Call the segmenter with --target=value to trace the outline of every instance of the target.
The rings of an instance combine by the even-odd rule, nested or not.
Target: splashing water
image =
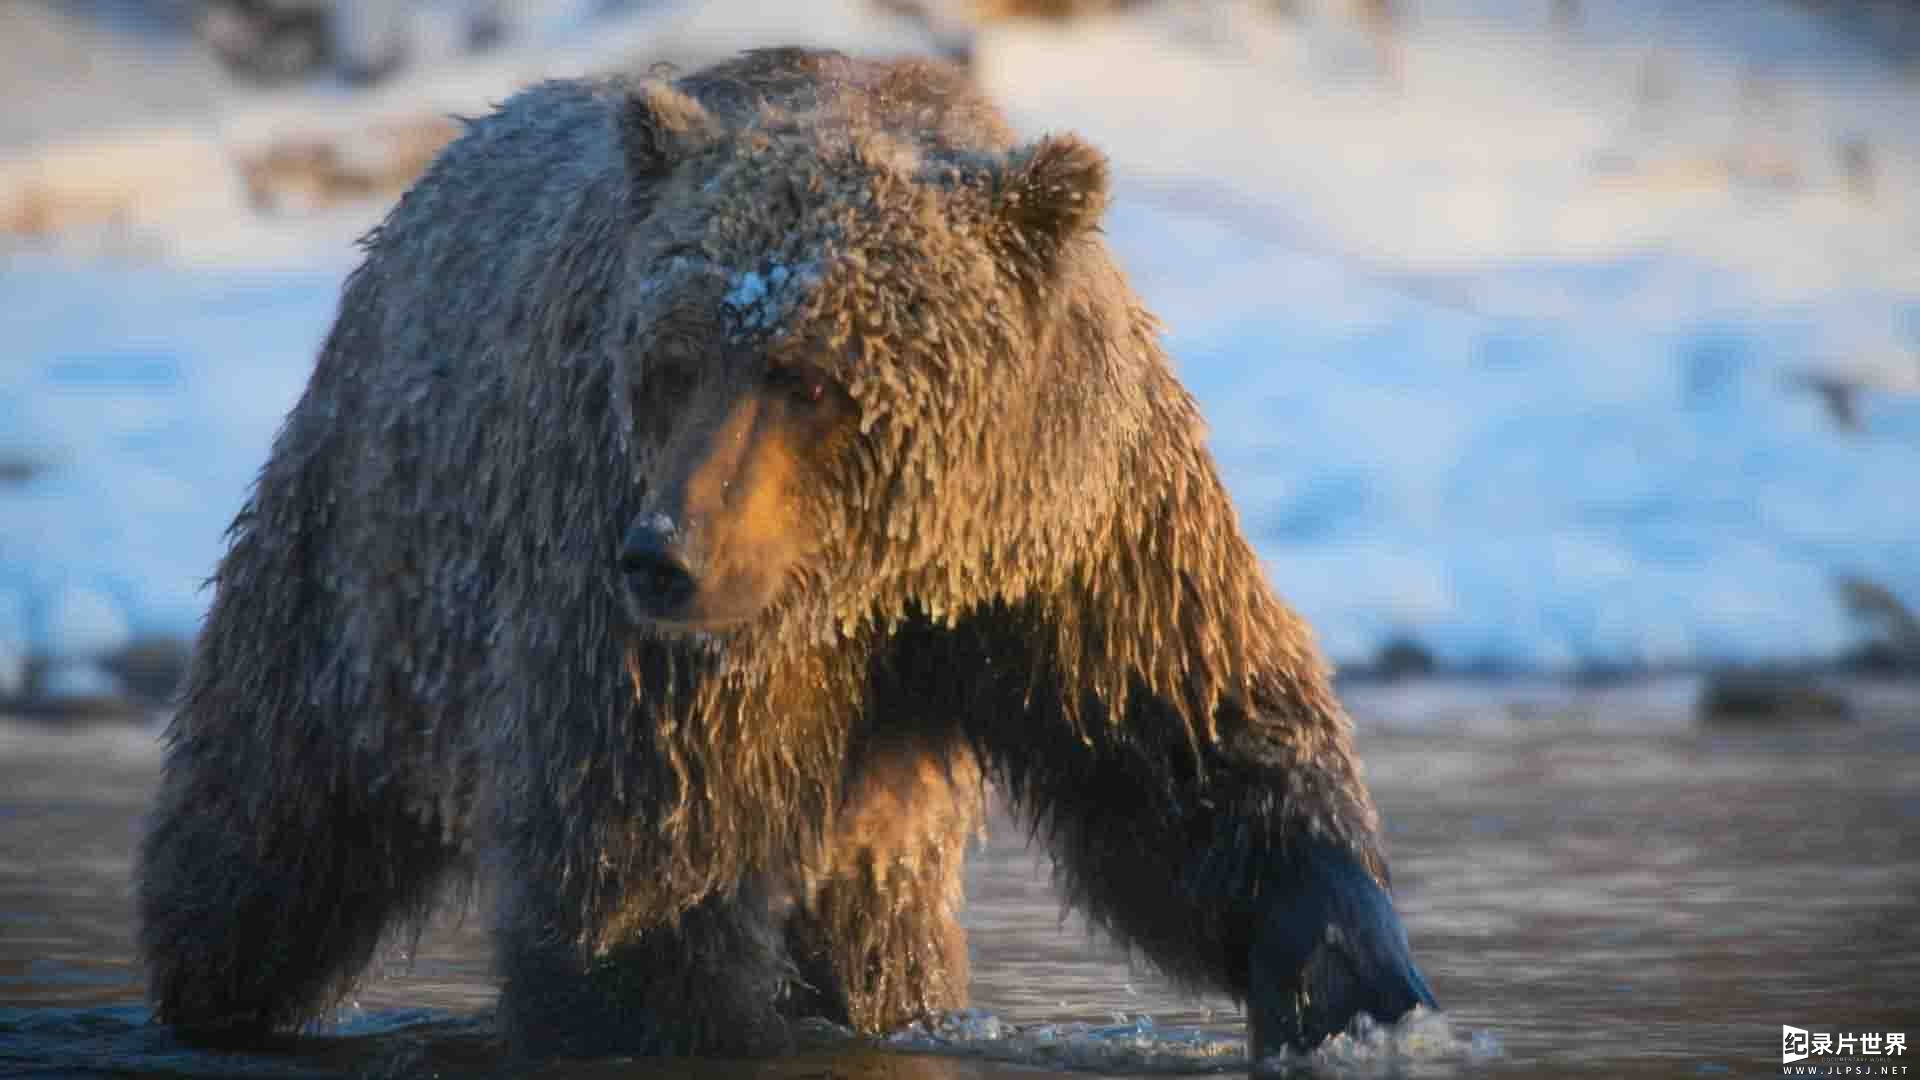
[[[1399,1076],[1423,1068],[1440,1071],[1486,1063],[1500,1056],[1499,1042],[1488,1032],[1457,1034],[1445,1015],[1419,1008],[1398,1023],[1382,1025],[1363,1015],[1351,1029],[1308,1054],[1281,1053],[1251,1064],[1241,1034],[1186,1027],[1159,1028],[1151,1016],[1116,1014],[1112,1024],[1097,1025],[1084,1022],[1013,1024],[985,1010],[968,1009],[947,1013],[929,1024],[916,1022],[882,1040],[890,1048],[921,1053],[949,1054],[1016,1064],[1105,1073],[1203,1074],[1254,1071],[1259,1075]]]

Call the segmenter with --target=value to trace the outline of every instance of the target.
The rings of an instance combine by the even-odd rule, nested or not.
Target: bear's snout
[[[656,618],[671,619],[682,613],[698,590],[695,575],[682,543],[682,533],[672,518],[662,513],[648,513],[637,516],[624,537],[619,560],[627,581],[628,589],[640,613]]]

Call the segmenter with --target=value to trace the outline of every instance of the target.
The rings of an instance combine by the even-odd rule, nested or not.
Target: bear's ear
[[[1074,135],[1048,136],[1012,154],[1001,169],[994,194],[996,210],[1032,252],[1048,262],[1068,241],[1098,225],[1108,200],[1109,165],[1105,156],[1090,144]]]
[[[650,80],[630,92],[620,117],[620,131],[630,172],[636,177],[657,176],[709,137],[713,123],[709,114],[699,102],[663,81]]]

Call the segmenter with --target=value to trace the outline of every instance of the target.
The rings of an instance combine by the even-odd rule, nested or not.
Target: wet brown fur
[[[244,1036],[321,1017],[364,967],[381,937],[476,869],[498,911],[504,1023],[533,1052],[735,1052],[778,1048],[792,1015],[821,1013],[872,1032],[965,1000],[965,949],[956,920],[962,847],[977,823],[982,773],[997,777],[1053,849],[1068,896],[1179,979],[1245,997],[1263,889],[1299,837],[1330,839],[1386,880],[1377,824],[1325,666],[1301,621],[1270,592],[1204,446],[1201,419],[1096,227],[1107,197],[1105,160],[1071,136],[1023,144],[953,68],[776,49],[667,83],[619,79],[543,84],[470,125],[370,238],[308,385],[236,523],[170,743],[165,784],[140,858],[142,937],[159,1017],[197,1034]],[[765,609],[746,623],[702,635],[632,626],[616,555],[636,513],[695,504],[720,431],[757,395],[768,359],[807,363],[845,396],[845,421],[812,442],[784,436],[742,451],[772,456],[775,479],[711,527],[780,566]]]

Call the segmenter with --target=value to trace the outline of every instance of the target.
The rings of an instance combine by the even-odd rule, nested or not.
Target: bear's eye
[[[816,405],[824,400],[827,388],[825,378],[817,372],[793,364],[775,363],[768,366],[765,377],[767,386],[801,404]]]

